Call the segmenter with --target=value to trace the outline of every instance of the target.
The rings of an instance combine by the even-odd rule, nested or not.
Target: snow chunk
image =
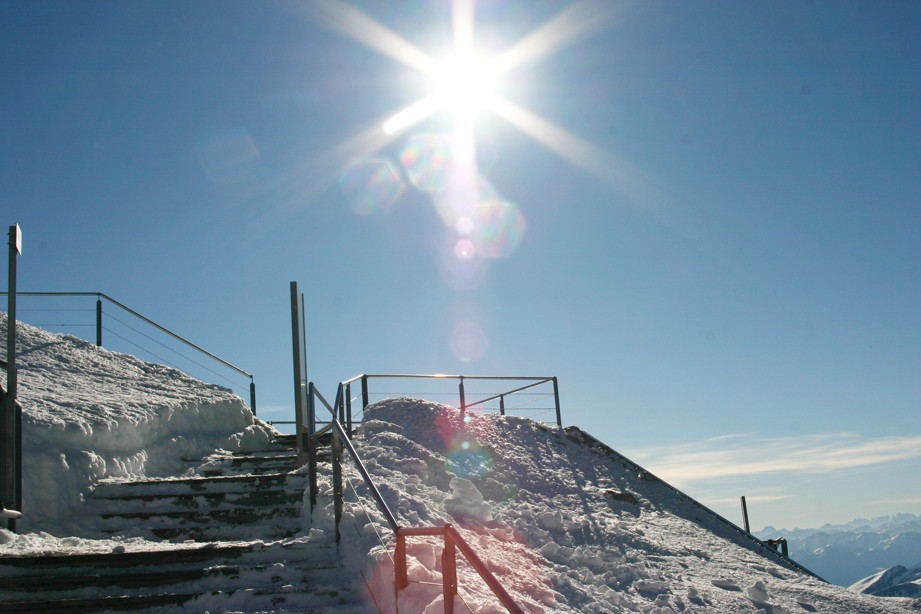
[[[472,519],[481,523],[491,520],[492,516],[489,505],[485,502],[482,494],[470,480],[458,477],[453,477],[450,482],[449,486],[452,492],[452,496],[445,500],[446,511],[460,521]]]

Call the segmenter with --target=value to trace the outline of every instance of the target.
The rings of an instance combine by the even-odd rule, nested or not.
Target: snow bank
[[[251,446],[256,449],[271,439],[271,428],[255,419],[242,400],[225,388],[204,383],[166,366],[143,362],[129,355],[109,352],[76,337],[51,333],[17,322],[18,397],[23,407],[23,518],[18,527],[24,530],[41,530],[58,536],[78,535],[82,532],[71,514],[95,482],[105,478],[139,478],[174,474],[186,468],[182,459],[200,457],[219,447],[234,451]],[[5,349],[6,314],[0,314],[0,329]]]
[[[455,408],[411,399],[392,399],[369,406],[355,442],[385,500],[404,527],[454,525],[522,607],[529,612],[643,612],[653,614],[681,612],[770,612],[887,613],[913,611],[910,600],[878,598],[857,594],[806,575],[685,496],[619,456],[590,443],[579,430],[568,431],[517,417],[467,413],[466,421]],[[408,538],[409,587],[393,599],[393,536],[366,496],[361,478],[351,463],[346,463],[347,501],[342,531],[348,564],[364,575],[384,612],[443,612],[441,592],[441,538]],[[491,613],[504,611],[476,573],[458,556],[459,595],[475,613]],[[325,495],[312,520],[317,527],[329,528],[332,514],[328,480],[320,485]]]

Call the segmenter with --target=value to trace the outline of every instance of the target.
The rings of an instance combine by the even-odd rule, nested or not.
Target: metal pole
[[[16,343],[17,256],[21,253],[21,231],[18,224],[9,227],[8,309],[7,366],[7,403],[11,413],[17,397]]]
[[[297,282],[291,281],[290,286],[293,370],[295,402],[295,429],[297,436],[298,463],[303,463],[304,448],[302,440],[305,425],[304,414],[307,410],[308,400],[312,395],[307,395],[308,383],[306,361],[304,319],[303,294],[299,291]]]
[[[555,375],[552,379],[554,393],[554,397],[556,413],[557,422],[558,426],[562,427],[561,412],[560,405],[558,384],[558,380]]]
[[[744,525],[744,529],[746,533],[750,533],[750,528],[745,495],[740,497]]]
[[[97,298],[96,305],[96,343],[97,347],[102,347],[102,302],[101,298]]]
[[[338,432],[334,429],[332,432],[332,461],[334,496],[334,511],[336,544],[338,549],[341,539],[340,530],[340,526],[343,510],[343,486],[341,464],[341,454],[342,446],[340,437]]]
[[[0,478],[5,486],[0,493],[6,500],[0,499],[0,509],[8,502],[12,504],[18,512],[22,512],[21,469],[21,414],[19,410],[17,400],[16,333],[17,256],[21,253],[21,230],[17,224],[9,227],[8,309],[7,354],[7,389],[3,405],[0,409]],[[16,519],[11,517],[8,521],[8,530],[15,532]]]
[[[251,410],[254,416],[256,415],[256,388],[254,383],[251,379],[250,388]]]
[[[367,375],[361,375],[362,391],[362,412],[366,409],[369,403],[368,380]]]
[[[350,438],[353,434],[352,423],[351,394],[351,382],[346,385],[345,404],[346,402],[346,421],[343,423]]]
[[[504,395],[500,395],[500,415],[505,415]]]
[[[460,376],[459,389],[460,402],[461,418],[464,419],[465,417],[466,406],[465,401],[464,380],[464,376]]]

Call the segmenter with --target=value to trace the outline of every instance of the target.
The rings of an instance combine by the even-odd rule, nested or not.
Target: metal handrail
[[[552,383],[555,415],[557,425],[562,427],[562,422],[560,406],[558,380],[555,376],[544,377],[526,376],[474,376],[443,374],[362,374],[341,382],[348,392],[354,382],[361,381],[362,391],[362,404],[365,408],[369,403],[368,379],[454,379],[459,381],[459,407],[462,414],[468,409],[498,399],[500,400],[500,413],[505,414],[504,400],[506,396],[547,383]],[[464,381],[494,381],[511,380],[530,381],[534,383],[516,389],[491,396],[468,404],[465,399]],[[352,429],[351,400],[350,392],[346,396],[345,404],[342,410],[341,417],[351,433]]]
[[[523,610],[517,605],[495,576],[461,535],[449,524],[439,527],[401,527],[383,497],[351,441],[345,428],[337,417],[334,407],[343,408],[346,383],[339,383],[335,405],[330,406],[311,383],[309,387],[311,394],[316,394],[332,415],[331,422],[322,431],[310,434],[308,443],[311,489],[311,508],[317,504],[313,485],[316,481],[316,439],[332,427],[333,433],[333,458],[335,523],[337,545],[340,540],[339,526],[342,514],[341,445],[345,446],[356,465],[378,508],[382,512],[396,539],[395,566],[395,584],[398,592],[408,585],[408,571],[405,549],[405,537],[410,536],[443,535],[445,542],[442,557],[442,578],[445,612],[453,612],[453,598],[457,593],[456,560],[455,547],[460,551],[506,609],[513,614],[523,614]]]
[[[251,411],[256,415],[256,405],[254,375],[204,349],[179,335],[160,325],[102,292],[17,292],[16,296],[96,296],[98,300],[104,299],[148,324],[195,350],[222,364],[234,371],[250,379]],[[97,328],[101,327],[101,310],[97,304]],[[97,329],[97,345],[100,340],[100,333]],[[8,292],[0,292],[0,296],[7,296]]]

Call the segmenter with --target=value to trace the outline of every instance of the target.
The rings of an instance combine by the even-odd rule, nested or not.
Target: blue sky
[[[396,113],[431,93],[430,78],[398,58],[440,60],[455,44],[449,2],[5,2],[0,5],[0,212],[24,231],[20,291],[102,291],[256,375],[261,417],[285,420],[293,411],[288,283],[296,279],[307,292],[308,375],[329,397],[338,381],[363,372],[559,376],[564,423],[579,425],[736,521],[739,495],[748,495],[753,526],[813,526],[860,517],[921,510],[921,121],[921,5],[911,2],[634,3],[496,2],[476,2],[472,44],[487,59],[525,58],[496,79],[503,105],[484,110],[465,131],[478,160],[472,191],[446,196],[443,156],[460,130],[454,114],[444,108],[387,136],[382,127]],[[41,323],[42,312],[21,311],[21,319]]]

